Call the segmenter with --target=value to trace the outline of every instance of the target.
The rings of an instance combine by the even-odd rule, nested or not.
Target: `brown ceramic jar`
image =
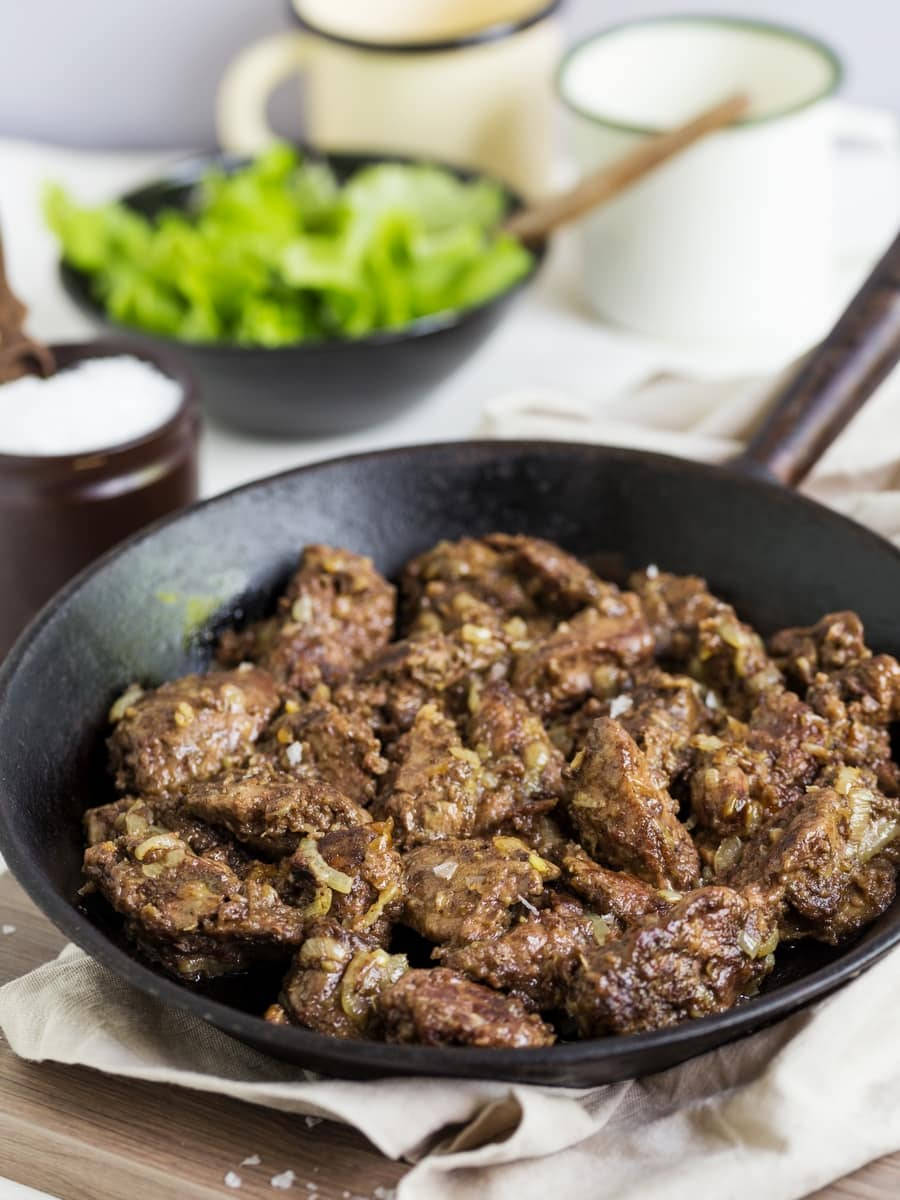
[[[197,447],[199,419],[193,384],[181,366],[156,353],[123,342],[97,341],[52,346],[59,369],[88,358],[127,354],[145,359],[182,386],[182,401],[173,418],[144,436],[123,444],[76,455],[33,456],[0,454],[0,562],[3,566],[0,593],[0,660],[27,622],[63,583],[96,557],[143,526],[194,501],[197,494]]]

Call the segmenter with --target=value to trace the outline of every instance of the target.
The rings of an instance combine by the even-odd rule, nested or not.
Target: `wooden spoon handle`
[[[706,135],[731,123],[744,112],[750,102],[746,95],[736,94],[703,112],[679,127],[646,139],[619,160],[587,176],[573,188],[511,215],[504,224],[504,230],[524,240],[532,240],[542,237],[562,225],[575,220],[619,193],[660,164]]]
[[[0,238],[0,384],[13,380],[29,373],[37,373],[44,376],[52,374],[55,369],[54,355],[46,345],[31,338],[24,331],[24,321],[27,310],[9,286],[5,270],[2,240]]]
[[[800,482],[900,359],[900,238],[899,234],[826,338],[820,343],[776,397],[765,421],[733,465],[751,473],[767,476],[789,486]]]

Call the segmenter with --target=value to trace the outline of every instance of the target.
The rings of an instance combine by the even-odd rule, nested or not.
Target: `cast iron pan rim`
[[[690,1046],[715,1030],[733,1038],[787,1015],[854,978],[900,942],[900,925],[865,941],[839,959],[782,988],[723,1013],[688,1021],[671,1029],[563,1044],[548,1048],[507,1050],[386,1045],[374,1042],[348,1042],[295,1027],[277,1026],[191,991],[155,973],[116,946],[75,907],[48,887],[43,873],[35,869],[0,804],[0,848],[18,882],[58,928],[95,959],[150,996],[208,1020],[230,1035],[273,1046],[290,1046],[298,1056],[347,1067],[353,1072],[416,1074],[491,1078],[497,1071],[514,1077],[517,1067],[528,1070],[597,1063],[642,1053]],[[0,706],[5,703],[11,680],[27,658],[41,630],[74,593],[119,555],[190,514],[227,502],[230,498],[295,476],[352,464],[395,459],[402,456],[465,457],[489,461],[533,453],[569,456],[600,467],[604,461],[615,460],[676,470],[712,481],[726,478],[771,501],[811,508],[817,517],[851,530],[877,549],[900,556],[900,550],[856,522],[766,480],[739,476],[720,466],[692,462],[653,453],[601,446],[559,442],[485,440],[426,444],[344,456],[310,464],[246,484],[151,524],[87,567],[48,602],[23,633],[0,668]]]
[[[176,354],[209,353],[246,358],[254,354],[271,358],[279,354],[311,354],[343,353],[351,346],[377,347],[418,341],[468,324],[493,307],[501,305],[533,283],[543,264],[549,243],[545,237],[526,245],[532,259],[528,271],[500,292],[470,306],[427,314],[397,328],[382,328],[360,337],[328,337],[273,346],[245,345],[230,341],[190,341],[115,320],[91,293],[91,274],[68,263],[61,254],[57,262],[59,279],[70,300],[93,320],[122,336],[147,340]],[[434,165],[465,181],[485,179],[501,187],[509,200],[509,211],[517,211],[524,203],[522,195],[502,179],[488,173],[442,160],[387,152],[331,150],[296,143],[296,148],[306,157],[355,170],[363,166],[390,163]],[[197,185],[203,172],[217,165],[227,172],[252,161],[252,157],[220,151],[209,151],[177,159],[166,172],[117,196],[116,201],[132,207],[151,193]]]

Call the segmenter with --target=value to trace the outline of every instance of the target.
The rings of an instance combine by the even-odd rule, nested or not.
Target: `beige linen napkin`
[[[0,989],[0,1024],[13,1050],[24,1058],[82,1064],[110,1073],[208,1091],[283,1110],[343,1121],[362,1131],[384,1154],[416,1161],[398,1188],[398,1200],[534,1200],[573,1195],[595,1200],[792,1200],[900,1146],[900,1038],[895,1037],[900,954],[893,954],[836,995],[784,1022],[657,1076],[581,1092],[486,1081],[402,1080],[348,1082],[322,1078],[260,1055],[195,1019],[142,995],[71,946],[58,959]],[[483,434],[610,442],[720,461],[735,451],[764,411],[771,380],[696,381],[660,372],[623,395],[580,400],[545,392],[502,397],[487,407]],[[900,385],[892,378],[819,464],[807,490],[900,542]]]
[[[544,389],[524,390],[498,396],[487,404],[479,434],[488,437],[590,442],[650,450],[698,460],[722,462],[736,454],[769,408],[769,396],[782,378],[702,379],[659,369],[641,378],[621,393],[577,397]],[[889,377],[823,457],[801,490],[895,540],[900,540],[900,368]]]
[[[595,1200],[793,1200],[876,1157],[900,1147],[900,1040],[895,1036],[900,954],[889,955],[860,979],[817,1006],[764,1031],[655,1076],[581,1092],[493,1082],[387,1079],[369,1083],[323,1079],[263,1056],[188,1015],[150,999],[70,946],[55,960],[0,989],[0,1024],[13,1050],[24,1058],[86,1065],[108,1073],[217,1093],[272,1108],[347,1122],[363,1132],[384,1154],[418,1161],[398,1187],[398,1200],[534,1200],[573,1195]],[[460,1125],[462,1130],[441,1142],[441,1132]]]

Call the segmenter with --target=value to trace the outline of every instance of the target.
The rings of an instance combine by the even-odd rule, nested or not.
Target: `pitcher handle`
[[[284,31],[262,39],[241,52],[228,67],[219,85],[216,101],[216,120],[218,139],[223,150],[243,154],[256,154],[278,137],[269,122],[267,112],[269,98],[278,84],[304,67],[309,60],[313,44],[309,36],[299,31]]]

